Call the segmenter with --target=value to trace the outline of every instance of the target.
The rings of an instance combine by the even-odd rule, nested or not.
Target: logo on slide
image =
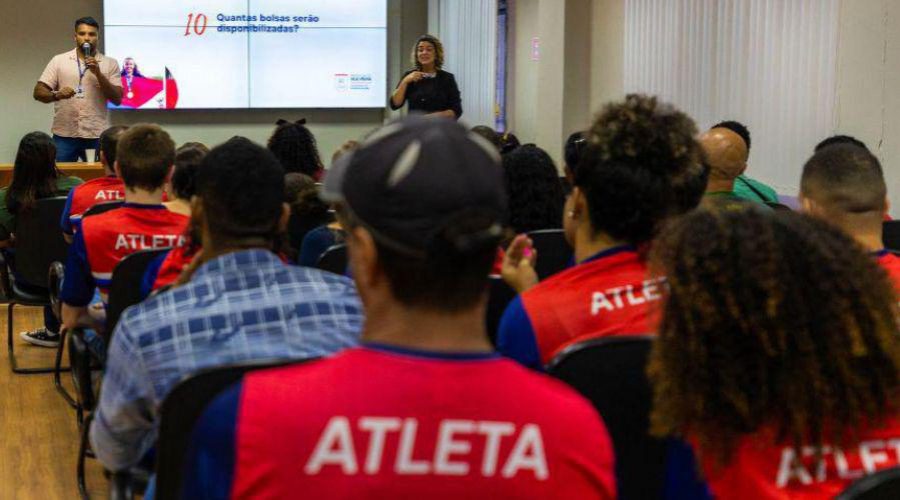
[[[347,91],[350,85],[350,75],[344,73],[334,74],[335,88],[338,92],[343,92]]]

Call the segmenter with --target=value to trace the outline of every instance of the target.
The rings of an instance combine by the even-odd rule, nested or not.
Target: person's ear
[[[279,218],[278,224],[277,228],[279,233],[283,233],[287,231],[288,226],[291,213],[290,205],[287,203],[282,203],[282,212]]]
[[[121,179],[122,179],[121,169],[120,164],[118,160],[116,160],[114,164],[114,171],[117,177]]]
[[[798,201],[800,206],[800,211],[805,214],[815,216],[819,215],[820,210],[817,204],[810,198],[806,196],[801,192],[798,197]]]
[[[348,257],[353,277],[362,295],[380,284],[381,278],[381,273],[378,263],[378,252],[372,235],[364,228],[360,226],[345,229],[347,235]]]
[[[740,170],[739,176],[744,174],[747,168],[747,164],[748,163],[744,162]]]
[[[165,178],[165,184],[167,184],[171,183],[172,178],[174,174],[175,166],[174,164],[169,167],[169,168]]]
[[[889,213],[891,205],[888,197],[887,195],[885,196],[884,207],[883,216],[887,216]]]
[[[577,187],[574,187],[572,193],[572,201],[570,211],[571,212],[570,217],[576,220],[586,215],[588,207],[583,191]]]

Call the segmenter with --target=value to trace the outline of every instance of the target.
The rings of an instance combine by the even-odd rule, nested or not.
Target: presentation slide
[[[387,0],[156,0],[144,3],[131,0],[104,0],[104,38],[105,55],[116,59],[122,69],[123,100],[120,106],[108,105],[114,109],[328,108],[380,108],[386,105]]]

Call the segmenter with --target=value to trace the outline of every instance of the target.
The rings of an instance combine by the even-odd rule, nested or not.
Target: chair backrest
[[[499,277],[493,276],[489,278],[488,293],[488,299],[485,317],[487,334],[492,345],[496,346],[497,336],[500,321],[505,310],[508,305],[516,296],[516,292]]]
[[[569,384],[589,400],[602,416],[614,446],[616,462],[616,475],[620,498],[627,499],[660,498],[664,489],[667,445],[664,440],[650,437],[648,433],[652,394],[645,369],[652,342],[651,336],[619,336],[588,340],[571,346],[558,355],[548,366],[549,373]]]
[[[883,221],[883,243],[886,249],[900,251],[900,220]]]
[[[120,207],[123,205],[124,201],[112,201],[110,202],[106,202],[95,204],[90,207],[82,214],[82,218],[91,216],[103,213]]]
[[[66,197],[54,197],[37,200],[36,204],[31,209],[18,213],[16,219],[16,257],[14,261],[15,276],[34,286],[48,287],[48,271],[52,262],[57,261],[65,262],[67,256],[68,246],[59,227],[59,223],[66,201]]]
[[[322,254],[316,264],[316,268],[338,274],[345,275],[348,264],[348,260],[346,244],[338,244],[330,247]]]
[[[151,249],[136,252],[127,256],[118,263],[114,269],[109,290],[109,296],[106,314],[106,335],[108,341],[123,311],[132,305],[139,303],[142,299],[140,286],[145,272],[150,262],[156,257],[169,249]]]
[[[160,410],[160,422],[157,446],[156,466],[157,482],[156,498],[165,499],[181,498],[185,458],[195,424],[209,403],[219,394],[233,384],[238,382],[246,373],[256,370],[306,362],[311,360],[260,360],[204,370],[185,378],[172,389],[163,401]]]
[[[893,500],[900,499],[900,467],[896,467],[879,471],[874,474],[866,476],[856,481],[852,484],[837,497],[837,500]]]
[[[544,230],[538,230],[527,233],[538,253],[538,257],[535,269],[540,279],[542,280],[565,269],[572,262],[573,250],[565,239],[564,231],[561,229],[548,229]]]
[[[292,213],[288,221],[287,233],[290,245],[295,250],[299,252],[301,248],[303,240],[307,233],[319,226],[326,225],[334,221],[334,213],[327,212],[320,217],[312,217],[305,215],[300,215]]]

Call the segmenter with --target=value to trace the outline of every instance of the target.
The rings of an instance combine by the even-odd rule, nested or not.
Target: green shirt
[[[9,212],[6,202],[8,187],[5,187],[0,190],[0,239],[9,239],[9,234],[15,232],[15,215]],[[72,176],[60,176],[57,180],[57,191],[54,196],[66,196],[70,190],[84,181],[80,178]]]
[[[735,196],[742,199],[759,203],[778,203],[778,196],[775,190],[769,186],[754,179],[741,175],[735,181],[733,191]]]

